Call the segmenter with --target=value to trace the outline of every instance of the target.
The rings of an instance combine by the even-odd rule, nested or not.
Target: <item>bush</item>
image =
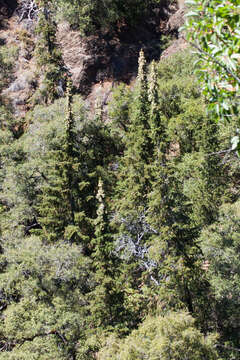
[[[205,266],[207,269],[207,273],[216,302],[216,310],[215,317],[219,326],[219,330],[226,340],[232,340],[237,347],[240,340],[240,315],[239,313],[240,299],[239,295],[240,291],[240,239],[239,235],[240,229],[240,201],[233,204],[224,204],[220,209],[220,213],[218,221],[203,231],[200,239],[205,258]]]
[[[118,23],[126,24],[133,26],[145,17],[146,13],[151,7],[155,6],[161,2],[161,0],[150,0],[146,1],[138,0],[130,0],[126,1],[118,0],[69,0],[59,0],[59,3],[57,11],[57,15],[58,19],[66,19],[71,25],[78,26],[80,30],[83,34],[90,34],[99,30],[110,29],[114,27]]]
[[[126,339],[121,340],[113,337],[109,338],[104,348],[99,352],[99,360],[138,360],[142,359],[153,360],[185,360],[189,359],[194,360],[210,360],[219,359],[214,347],[216,340],[216,335],[212,335],[205,337],[201,333],[194,325],[194,320],[188,313],[176,313],[172,312],[165,316],[150,317],[141,324],[138,330],[133,331]]]

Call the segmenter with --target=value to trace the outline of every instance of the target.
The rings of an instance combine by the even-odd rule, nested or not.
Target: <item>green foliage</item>
[[[200,265],[201,254],[197,242],[198,235],[201,227],[215,219],[223,194],[222,179],[223,169],[219,168],[219,158],[208,156],[211,152],[219,149],[217,127],[214,121],[208,120],[206,125],[205,106],[193,75],[193,60],[187,55],[180,54],[160,63],[158,67],[159,97],[158,115],[162,130],[158,138],[159,142],[157,155],[152,165],[153,178],[151,191],[148,195],[148,216],[147,220],[155,231],[151,236],[149,252],[156,265],[155,270],[160,286],[158,290],[159,300],[164,307],[169,306],[170,309],[187,308],[189,312],[198,313],[206,300],[203,289],[207,292],[208,285]],[[186,67],[182,64],[186,61]]]
[[[238,200],[236,203],[223,205],[220,210],[219,218],[214,224],[203,231],[200,237],[201,246],[204,254],[207,273],[216,301],[215,315],[217,318],[218,331],[222,333],[224,340],[232,340],[236,348],[239,344],[240,339],[239,335],[240,331],[239,325],[240,321],[239,314],[239,287],[240,281],[239,277],[240,271],[239,249],[240,245],[239,232],[240,204]],[[231,358],[229,354],[227,355]]]
[[[89,325],[88,337],[94,339],[94,337],[102,335],[107,332],[113,331],[119,331],[123,329],[125,325],[123,320],[126,312],[124,308],[124,301],[123,285],[119,280],[120,273],[119,269],[120,261],[114,253],[114,238],[111,232],[110,224],[108,215],[104,189],[102,180],[100,178],[99,183],[97,197],[98,203],[97,216],[94,222],[95,224],[95,233],[91,243],[93,251],[92,257],[93,261],[93,269],[95,285],[93,291],[88,294],[89,306],[89,315],[88,319]],[[96,348],[99,349],[99,344]]]
[[[157,73],[157,67],[155,62],[153,61],[151,65],[149,80],[149,84],[148,95],[150,104],[149,117],[149,121],[151,132],[151,138],[154,145],[155,150],[155,154],[157,161],[163,161],[163,157],[165,156],[167,144],[166,133],[165,125],[162,120],[162,115],[159,109],[159,104],[160,100]]]
[[[133,100],[133,94],[129,87],[122,83],[113,90],[112,100],[109,107],[109,115],[112,122],[111,126],[111,130],[114,134],[118,134],[119,136],[124,138],[126,132],[128,131],[130,114],[130,105]]]
[[[90,34],[100,30],[113,29],[117,24],[126,23],[131,26],[133,26],[146,16],[146,12],[153,7],[161,2],[161,0],[147,0],[149,1],[133,0],[124,1],[118,0],[79,0],[69,1],[58,0],[57,17],[67,19],[70,24],[79,26],[80,31],[84,34]]]
[[[19,139],[14,141],[10,133],[5,130],[1,132],[1,167],[0,171],[1,189],[1,228],[3,232],[3,252],[1,263],[4,272],[0,274],[1,294],[4,294],[2,311],[7,306],[1,330],[2,358],[6,359],[6,353],[14,359],[46,358],[63,359],[78,356],[82,359],[90,356],[85,337],[89,326],[96,327],[99,322],[94,322],[89,304],[90,296],[85,293],[93,294],[96,286],[96,296],[102,285],[103,273],[91,277],[92,269],[96,269],[96,265],[90,266],[90,258],[83,256],[81,244],[73,245],[61,241],[63,237],[74,240],[69,230],[74,230],[74,234],[84,231],[89,236],[94,236],[94,226],[90,230],[79,226],[79,217],[73,225],[66,215],[69,199],[64,190],[69,189],[76,202],[73,206],[84,206],[88,216],[93,220],[96,218],[97,200],[95,196],[100,173],[105,180],[105,172],[117,148],[107,126],[101,123],[87,119],[80,96],[76,96],[66,110],[66,99],[58,100],[48,107],[36,106],[27,118],[29,125],[24,135]],[[101,244],[92,242],[84,243],[84,252],[101,252]],[[32,231],[41,231],[39,224],[44,228],[44,236],[40,237],[28,237]],[[64,221],[64,230],[49,226],[49,223],[54,224]],[[69,163],[73,182],[70,186],[66,180],[68,176]],[[43,215],[39,209],[43,202],[46,211]],[[111,180],[109,174],[105,185],[108,189]],[[46,242],[46,238],[53,236],[56,241]],[[74,207],[74,216],[78,217],[78,209]],[[63,236],[66,229],[71,236]],[[103,296],[102,308],[104,309],[105,301]],[[102,260],[95,258],[96,264]],[[110,324],[111,320],[103,319]],[[51,197],[52,192],[56,198]],[[90,186],[85,186],[90,181]],[[102,237],[98,234],[98,240]]]
[[[219,359],[215,349],[222,349],[221,354],[227,359],[235,359],[238,340],[239,317],[237,312],[239,305],[239,258],[239,204],[221,206],[226,199],[233,201],[239,196],[239,161],[234,159],[234,150],[221,152],[221,147],[231,148],[230,138],[238,120],[220,126],[205,114],[205,103],[194,74],[194,57],[182,53],[147,67],[143,52],[140,53],[138,78],[134,90],[122,84],[115,89],[110,112],[111,121],[104,122],[102,112],[89,117],[80,95],[72,97],[69,85],[66,98],[53,101],[58,95],[54,92],[62,70],[55,40],[56,29],[53,18],[56,2],[41,1],[40,7],[45,7],[45,13],[40,11],[39,48],[48,50],[39,59],[42,70],[51,71],[49,64],[54,64],[53,87],[49,87],[49,106],[37,105],[26,115],[23,135],[14,133],[14,122],[5,108],[1,108],[0,147],[0,306],[1,312],[0,331],[1,359],[70,359],[83,360],[96,359],[181,359],[185,356],[192,359]],[[94,2],[85,2],[91,6],[91,14],[104,14],[105,8]],[[112,2],[107,3],[109,13],[113,4],[129,10],[135,2]],[[70,11],[82,2],[65,2]],[[217,345],[215,335],[205,335],[216,330],[221,334]],[[106,17],[106,23],[120,20],[111,12],[111,21]],[[94,29],[106,27],[100,20]],[[146,9],[152,2],[140,3]]]
[[[146,202],[145,198],[148,191],[149,184],[149,173],[148,164],[151,159],[151,155],[153,151],[153,147],[149,132],[150,128],[149,119],[149,103],[148,96],[147,73],[146,62],[143,51],[140,52],[139,61],[138,81],[135,93],[135,97],[131,107],[130,124],[124,140],[126,146],[124,155],[121,161],[121,168],[119,176],[119,185],[118,192],[121,198],[117,203],[117,206],[123,216],[125,210],[127,212],[127,216],[131,216],[132,211],[136,214],[140,214],[144,209]]]
[[[12,132],[11,133],[15,138],[19,137],[22,133],[22,127],[21,129],[22,121],[23,120],[15,118],[13,114],[11,107],[8,103],[7,99],[6,98],[4,99],[0,99],[0,102],[3,101],[3,105],[0,105],[0,126],[1,130],[6,132],[6,137],[8,137],[8,132]]]
[[[134,258],[133,253],[140,251],[139,255],[143,250],[141,247],[148,238],[148,231],[144,231],[147,208],[147,195],[150,190],[151,183],[150,181],[151,177],[150,166],[154,149],[153,143],[151,137],[151,126],[149,120],[150,103],[148,97],[147,67],[143,51],[141,51],[139,58],[139,67],[136,87],[134,90],[133,101],[130,106],[128,123],[123,138],[125,149],[123,156],[120,160],[116,190],[114,202],[114,219],[115,225],[118,229],[117,241],[119,249],[128,260],[122,267],[122,278],[125,284],[126,307],[129,312],[129,322],[136,324],[141,313],[145,311],[144,306],[146,298],[141,289],[141,276],[144,271],[140,263],[138,258]],[[120,121],[120,129],[123,124]],[[142,239],[138,242],[138,238]]]
[[[37,64],[42,75],[43,73],[43,80],[39,90],[33,97],[32,100],[36,103],[42,102],[46,103],[50,103],[57,98],[64,95],[57,90],[59,85],[65,86],[66,77],[63,60],[62,61],[61,53],[56,41],[56,34],[57,28],[55,23],[53,20],[53,10],[52,8],[53,4],[47,0],[39,0],[39,15],[36,32],[39,37],[35,51],[35,55],[37,59]]]
[[[36,224],[39,214],[37,210],[40,200],[39,195],[45,188],[51,191],[48,181],[53,181],[58,186],[57,181],[63,184],[64,180],[59,174],[60,169],[55,169],[56,164],[59,160],[58,156],[64,156],[66,143],[65,100],[58,100],[49,107],[37,106],[28,115],[29,128],[19,140],[3,144],[1,154],[4,165],[1,171],[3,179],[1,198],[5,208],[5,215],[2,219],[2,225],[7,232],[14,228],[16,232],[27,231],[28,227]],[[98,182],[98,174],[102,173],[105,177],[103,169],[108,167],[117,148],[107,126],[98,122],[88,120],[80,97],[76,96],[73,100],[72,108],[74,121],[76,126],[75,143],[73,163],[81,165],[73,170],[79,181],[77,186],[82,184],[82,188],[77,190],[81,194],[77,200],[79,204],[85,203],[87,216],[93,219],[96,215],[96,204],[95,193]],[[108,175],[107,184],[111,181]],[[64,206],[64,203],[59,203],[59,206]],[[89,182],[90,186],[85,188]]]
[[[18,54],[19,48],[15,45],[8,46],[3,44],[0,48],[0,92],[9,85],[12,80],[13,80],[13,76],[14,66],[18,58]],[[15,126],[19,121],[18,119],[14,119],[7,97],[2,94],[0,96],[0,126],[1,130],[6,129],[10,129],[13,133],[17,133]]]
[[[4,253],[1,257],[1,263],[6,263],[5,272],[0,274],[1,304],[3,315],[0,325],[1,341],[1,359],[45,359],[49,358],[60,359],[70,358],[75,353],[76,345],[79,339],[79,335],[83,330],[82,320],[84,316],[84,294],[91,286],[91,277],[89,269],[89,261],[82,255],[80,246],[67,244],[59,241],[57,245],[46,245],[38,237],[29,237],[24,239],[5,242],[3,246]]]
[[[15,63],[18,57],[18,47],[15,45],[10,46],[2,45],[4,46],[0,46],[0,92],[8,84],[12,78],[11,73],[13,69]]]
[[[194,320],[188,313],[170,313],[164,316],[154,317],[148,318],[140,325],[138,330],[133,331],[127,338],[122,340],[111,337],[107,340],[106,346],[99,352],[99,360],[106,360],[110,359],[117,360],[137,360],[141,359],[154,360],[158,359],[165,360],[180,360],[184,359],[199,360],[207,359],[209,360],[220,359],[215,349],[216,337],[215,335],[204,337],[199,330],[197,330],[194,324]]]
[[[47,174],[47,164],[45,159],[48,152],[56,148],[58,144],[61,144],[63,140],[63,122],[64,106],[63,102],[58,102],[48,108],[40,106],[35,107],[34,111],[29,114],[29,120],[32,124],[21,138],[15,141],[10,141],[2,146],[2,154],[4,166],[2,170],[4,180],[2,187],[1,200],[5,205],[5,215],[2,219],[2,225],[6,231],[14,228],[16,232],[23,231],[25,227],[36,222],[36,213],[35,208],[37,201],[37,196]],[[2,136],[6,136],[5,132]]]
[[[224,198],[225,185],[224,165],[220,166],[220,161],[217,153],[220,147],[218,127],[214,121],[206,117],[204,103],[194,75],[194,59],[188,54],[178,54],[177,56],[163,61],[157,66],[152,64],[148,83],[141,87],[141,80],[136,87],[134,101],[128,106],[128,99],[123,88],[116,95],[115,100],[116,108],[124,106],[123,119],[114,114],[114,126],[119,125],[119,132],[125,145],[125,152],[119,163],[118,181],[114,206],[114,217],[118,225],[116,247],[126,263],[121,269],[127,286],[125,291],[130,294],[127,308],[142,311],[141,303],[154,308],[157,301],[163,308],[174,309],[185,309],[196,314],[200,312],[199,319],[202,327],[207,328],[205,311],[209,286],[201,266],[202,257],[198,244],[198,236],[202,227],[214,221],[218,213],[218,208]],[[155,305],[145,298],[146,292],[150,298],[151,291],[157,295]],[[125,129],[122,124],[126,124]]]
[[[38,219],[43,231],[43,235],[50,241],[62,238],[69,240],[75,241],[79,239],[86,240],[86,229],[89,228],[87,217],[82,206],[82,198],[88,198],[82,194],[89,185],[87,178],[82,178],[81,170],[81,165],[78,160],[79,154],[76,150],[76,134],[72,111],[72,96],[68,88],[66,114],[64,126],[64,139],[61,148],[54,151],[49,152],[47,159],[49,167],[47,179],[46,183],[41,190],[41,194],[39,197],[39,202],[37,209],[39,214]],[[81,230],[85,227],[85,231]]]
[[[240,21],[240,4],[239,0],[210,0],[201,1],[197,0],[186,1],[193,6],[187,15],[186,26],[188,40],[189,40],[197,51],[199,59],[198,63],[199,69],[199,73],[203,82],[204,93],[212,105],[210,108],[216,112],[217,116],[231,120],[232,116],[238,114],[239,109],[238,98],[240,82],[239,73],[239,65],[240,35],[239,31]]]

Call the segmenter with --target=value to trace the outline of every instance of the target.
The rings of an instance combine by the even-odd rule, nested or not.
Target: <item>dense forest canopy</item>
[[[106,33],[115,35],[126,22],[132,30],[141,21],[169,3],[177,11],[177,2],[164,0],[128,0],[75,1],[21,0],[17,12],[18,21],[32,25],[29,30],[18,32],[18,45],[1,41],[0,53],[0,195],[0,360],[109,360],[184,360],[238,360],[240,350],[240,199],[240,173],[238,129],[239,93],[239,1],[190,1],[185,29],[181,36],[186,38],[195,50],[195,54],[188,48],[158,61],[148,63],[143,48],[139,54],[137,78],[129,84],[113,82],[107,104],[100,95],[93,106],[74,86],[70,69],[66,66],[58,35],[59,24],[64,20],[81,38]],[[30,48],[36,74],[32,79],[31,93],[23,116],[19,116],[9,95],[21,59],[22,43]],[[229,120],[216,122],[216,115]],[[98,88],[104,89],[104,82]]]

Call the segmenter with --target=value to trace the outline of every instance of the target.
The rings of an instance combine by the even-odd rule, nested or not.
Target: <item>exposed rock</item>
[[[183,8],[181,7],[185,6],[185,0],[177,0],[177,1],[179,8]]]
[[[166,31],[167,31],[176,35],[177,39],[175,39],[169,47],[165,50],[163,52],[161,56],[161,59],[170,56],[179,51],[183,51],[184,50],[188,47],[188,43],[185,40],[181,33],[179,33],[179,28],[184,25],[184,18],[186,11],[185,1],[183,0],[178,0],[178,4],[179,8],[176,12],[171,15],[166,25]]]
[[[161,58],[162,59],[172,55],[177,52],[185,50],[189,45],[182,36],[178,39],[174,40],[172,44],[162,53]]]
[[[107,119],[107,106],[109,102],[112,98],[112,92],[114,84],[114,82],[112,81],[105,81],[103,82],[94,84],[92,88],[91,87],[91,92],[85,101],[85,105],[90,112],[91,115],[95,115],[94,114],[96,110],[100,112],[102,112],[102,114],[105,120]]]
[[[76,87],[82,94],[87,95],[90,91],[91,87],[96,83],[114,80],[128,83],[136,76],[138,63],[138,57],[141,47],[144,50],[147,60],[159,59],[164,47],[164,43],[161,39],[161,35],[166,33],[166,25],[170,15],[176,11],[176,4],[170,3],[166,0],[165,7],[157,8],[153,13],[152,18],[146,19],[145,23],[140,25],[137,29],[129,29],[124,23],[113,33],[108,33],[91,36],[86,38],[82,38],[77,30],[73,30],[65,23],[58,26],[58,41],[61,46],[64,60],[73,77],[73,82]]]
[[[171,15],[167,23],[166,28],[169,32],[178,34],[178,31],[181,26],[183,26],[184,22],[184,17],[186,9],[186,8],[183,4],[175,13]]]
[[[161,5],[152,11],[152,15],[148,18],[136,29],[131,29],[124,23],[120,24],[114,32],[107,32],[85,38],[81,37],[78,30],[72,30],[67,23],[63,23],[58,26],[57,38],[61,48],[65,64],[72,75],[73,81],[77,91],[86,97],[91,111],[99,97],[104,108],[110,97],[113,84],[122,81],[129,84],[136,78],[139,52],[142,47],[148,61],[165,57],[187,46],[183,39],[175,40],[167,50],[163,51],[166,46],[166,41],[162,35],[176,34],[183,23],[184,7],[181,7],[182,0],[178,7],[176,1],[172,2],[166,0],[161,2]],[[25,18],[19,24],[19,18],[15,10],[18,1],[0,0],[2,6],[8,17],[15,12],[16,16],[12,16],[7,22],[7,28],[0,30],[0,38],[4,43],[17,45],[19,50],[17,63],[13,75],[14,80],[5,92],[12,103],[15,113],[19,116],[24,116],[26,111],[29,107],[29,99],[41,82],[36,77],[36,66],[33,54],[36,38],[34,30],[36,20]]]
[[[27,78],[24,74],[20,76],[12,83],[11,83],[10,87],[5,91],[5,93],[10,92],[8,93],[12,92],[15,93],[24,90],[29,87],[29,81],[28,83]]]
[[[11,83],[2,92],[3,96],[6,97],[11,104],[15,117],[24,117],[29,107],[29,99],[33,94],[36,87],[36,74],[35,61],[33,57],[34,43],[35,39],[33,35],[26,30],[25,21],[19,24],[17,16],[12,16],[7,22],[7,26],[3,29],[0,30],[0,38],[4,40],[4,44],[11,48],[11,46],[17,47],[18,50],[16,56],[14,67],[9,74],[11,78]]]

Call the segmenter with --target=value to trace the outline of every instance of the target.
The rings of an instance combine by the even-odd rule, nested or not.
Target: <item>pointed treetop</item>
[[[158,105],[158,93],[157,88],[158,90],[157,77],[157,72],[156,63],[154,60],[151,64],[150,68],[150,72],[149,89],[148,94],[150,105],[151,103],[151,112],[152,114]]]
[[[98,204],[97,215],[96,224],[99,224],[100,226],[100,230],[103,230],[104,227],[103,220],[105,213],[105,207],[104,200],[105,194],[103,188],[103,182],[101,178],[99,180],[98,187],[98,191],[96,197],[98,201],[99,205]]]
[[[139,82],[142,82],[146,80],[146,61],[143,49],[141,49],[139,54],[138,63],[138,78]]]
[[[100,177],[98,184],[98,192],[96,196],[96,197],[100,204],[101,203],[102,203],[105,196],[103,188],[103,182],[101,178]]]
[[[72,142],[73,136],[73,132],[74,122],[72,110],[72,102],[73,98],[72,93],[72,82],[70,78],[67,79],[66,92],[66,120],[65,118],[66,133],[68,141],[68,143],[69,147]]]

